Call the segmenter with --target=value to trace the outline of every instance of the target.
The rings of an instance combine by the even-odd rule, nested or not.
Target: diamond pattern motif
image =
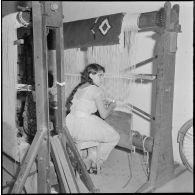
[[[110,29],[111,27],[107,18],[104,20],[103,20],[99,27],[100,32],[104,35],[106,35]]]

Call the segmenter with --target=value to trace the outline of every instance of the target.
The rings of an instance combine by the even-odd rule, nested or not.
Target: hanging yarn
[[[87,53],[88,64],[89,63],[94,63],[92,62],[98,63],[104,66],[106,71],[105,76],[105,82],[104,89],[107,94],[107,98],[116,100],[118,104],[118,109],[122,111],[119,107],[126,103],[130,103],[131,102],[132,84],[133,84],[135,80],[132,76],[133,70],[134,72],[135,66],[134,68],[136,57],[136,32],[126,32],[125,41],[125,46],[122,50],[120,45],[103,46],[89,47]],[[124,73],[121,71],[126,68],[131,66],[131,71]],[[124,110],[126,108],[123,108],[123,112]]]

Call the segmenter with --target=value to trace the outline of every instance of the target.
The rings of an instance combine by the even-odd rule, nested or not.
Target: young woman
[[[116,106],[116,102],[109,102],[105,100],[105,95],[103,91],[100,87],[103,83],[105,68],[97,64],[90,64],[83,70],[81,82],[73,91],[68,101],[71,105],[70,108],[70,112],[66,118],[66,124],[70,133],[72,137],[78,141],[90,141],[99,142],[97,150],[99,163],[97,164],[101,166],[108,157],[113,148],[116,146],[120,138],[119,134],[108,124],[104,120],[113,110]],[[90,165],[95,169],[94,165],[96,161],[94,158],[93,151],[89,149],[87,159],[85,159],[85,162],[91,162],[91,164],[88,163],[87,169],[90,169]],[[96,116],[95,114],[98,110],[100,117]]]

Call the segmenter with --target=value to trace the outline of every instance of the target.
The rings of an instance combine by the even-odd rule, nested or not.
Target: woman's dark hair
[[[83,83],[90,82],[88,83],[93,84],[93,82],[91,78],[88,76],[91,74],[95,75],[96,74],[100,71],[101,71],[105,72],[105,68],[98,64],[94,63],[92,64],[88,64],[90,65],[86,66],[84,70],[81,74],[81,83]]]
[[[88,82],[89,83],[92,85],[94,85],[92,80],[89,75],[92,74],[94,75],[101,71],[105,72],[105,68],[102,66],[98,64],[94,63],[87,65],[83,71],[82,73],[81,71],[81,81],[73,90],[67,99],[66,104],[66,113],[67,115],[70,111],[70,107],[72,104],[72,100],[74,95],[79,87],[84,84]]]

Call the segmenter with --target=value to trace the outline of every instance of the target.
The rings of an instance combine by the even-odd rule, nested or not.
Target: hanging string
[[[149,153],[146,149],[145,146],[145,142],[148,137],[146,136],[144,137],[143,135],[142,140],[142,145],[144,154],[143,159],[143,165],[145,166],[145,170],[144,168],[147,178],[149,175]]]

